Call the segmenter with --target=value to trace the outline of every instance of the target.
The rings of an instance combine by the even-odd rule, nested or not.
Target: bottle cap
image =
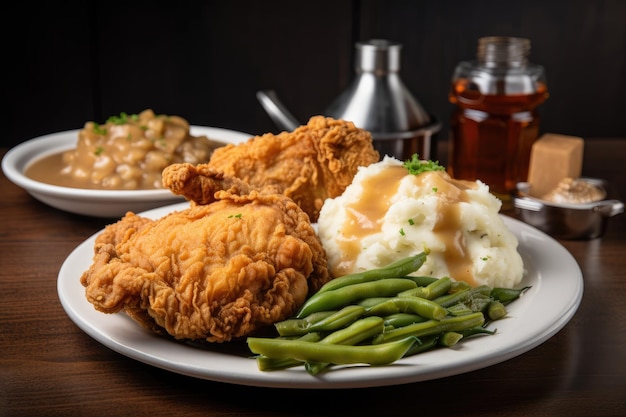
[[[480,38],[478,42],[477,57],[478,61],[489,67],[505,66],[506,67],[517,67],[524,66],[527,62],[528,56],[530,52],[530,41],[524,38],[493,36]]]

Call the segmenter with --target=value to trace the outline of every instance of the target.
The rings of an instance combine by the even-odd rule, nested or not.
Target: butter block
[[[555,188],[562,179],[569,177],[575,179],[581,177],[584,146],[584,140],[579,137],[570,136],[551,133],[546,133],[539,138],[532,146],[529,165],[528,182],[530,185],[530,194],[535,197],[541,197]]]

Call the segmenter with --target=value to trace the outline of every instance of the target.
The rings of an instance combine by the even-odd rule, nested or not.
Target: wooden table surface
[[[297,390],[248,387],[192,378],[144,364],[110,350],[80,330],[65,313],[59,301],[56,285],[59,267],[77,245],[113,221],[70,214],[49,207],[37,201],[2,175],[0,183],[0,416],[138,416],[142,415],[227,416],[366,416],[419,415],[474,416],[626,416],[626,214],[610,218],[608,230],[602,238],[589,241],[560,241],[579,263],[584,275],[584,294],[580,307],[569,323],[553,337],[528,352],[499,364],[463,374],[424,382],[389,387],[334,390]],[[593,139],[586,142],[583,175],[607,179],[619,191],[622,202],[626,196],[626,139]]]

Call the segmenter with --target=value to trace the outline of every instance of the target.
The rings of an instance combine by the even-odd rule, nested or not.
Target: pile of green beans
[[[506,306],[520,297],[529,287],[518,289],[494,288],[485,285],[474,287],[447,277],[410,276],[425,263],[428,251],[402,259],[385,267],[339,277],[328,283],[306,301],[295,317],[275,324],[278,337],[248,337],[247,344],[261,371],[268,371],[303,365],[309,374],[315,375],[333,365],[366,364],[372,366],[388,365],[402,358],[436,348],[453,346],[462,340],[478,335],[492,335],[496,332],[485,327],[491,322],[507,316]]]

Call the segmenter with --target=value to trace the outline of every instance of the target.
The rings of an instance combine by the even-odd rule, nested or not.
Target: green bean
[[[333,290],[329,290],[322,293],[318,292],[308,299],[301,308],[296,317],[297,318],[303,318],[314,312],[319,311],[331,310],[342,307],[362,299],[377,296],[391,296],[396,294],[401,291],[416,287],[415,281],[402,278],[389,278],[376,281],[359,283],[350,285]]]
[[[268,371],[279,370],[303,365],[303,362],[292,358],[272,358],[262,355],[256,356],[257,365],[258,369],[262,371]]]
[[[454,293],[461,291],[467,290],[473,288],[471,285],[466,282],[462,281],[452,281],[450,290],[449,291],[451,294]]]
[[[256,358],[258,368],[262,371],[267,371],[283,369],[296,366],[299,366],[303,364],[303,362],[292,358],[273,358],[262,355],[258,355]],[[302,341],[315,342],[322,340],[322,334],[315,332],[310,332],[312,333],[307,333],[298,339]]]
[[[348,305],[343,308],[334,314],[322,320],[311,325],[309,331],[321,331],[325,332],[334,331],[344,327],[353,322],[364,314],[367,308],[356,305]]]
[[[518,289],[494,288],[484,285],[473,287],[466,282],[456,281],[449,277],[410,276],[410,268],[422,266],[427,252],[406,258],[379,269],[337,278],[307,300],[295,317],[275,324],[279,338],[248,337],[248,347],[255,356],[260,370],[267,371],[302,365],[309,374],[317,375],[329,366],[361,363],[376,366],[390,364],[401,358],[440,347],[452,347],[464,339],[481,334],[493,335],[497,331],[487,329],[485,324],[508,315],[505,305],[519,298],[529,287]]]
[[[397,340],[409,336],[419,337],[433,335],[451,331],[457,332],[461,330],[477,326],[483,326],[485,319],[483,313],[478,312],[457,317],[447,317],[442,320],[429,320],[419,323],[411,324],[400,328],[394,329],[377,336],[373,341],[374,344],[387,342]]]
[[[441,334],[438,340],[438,343],[440,346],[449,347],[456,345],[463,337],[462,333],[452,331],[448,331]]]
[[[418,287],[403,291],[397,294],[398,297],[412,297],[427,298],[423,296],[425,293],[425,287],[421,286],[418,286]]]
[[[361,345],[355,346],[317,343],[297,340],[276,339],[257,337],[247,337],[248,348],[254,353],[275,358],[291,358],[305,362],[310,361],[324,362],[338,365],[347,364],[368,364],[374,366],[388,365],[402,358],[417,341],[416,337],[409,336],[392,342],[373,345]]]
[[[311,332],[305,334],[296,340],[333,344],[355,345],[373,337],[382,332],[384,328],[384,320],[379,317],[368,317],[353,322],[349,326],[333,332],[322,338],[321,332]],[[260,370],[264,371],[282,369],[295,366],[302,365],[302,361],[291,358],[276,358],[259,355],[257,358],[257,363]],[[309,373],[318,373],[328,365],[328,363],[316,362],[305,362],[305,367]]]
[[[406,297],[393,297],[382,303],[377,304],[367,310],[367,315],[373,315],[384,316],[396,313],[413,313],[429,319],[440,320],[447,316],[447,310],[433,301],[418,297],[404,296]]]
[[[307,316],[307,317],[303,319],[310,324],[313,324],[325,319],[331,315],[336,313],[338,311],[336,310],[329,310],[327,311],[322,311],[316,312]]]
[[[450,314],[458,316],[475,312],[484,312],[488,309],[489,304],[493,302],[493,298],[492,298],[479,292],[477,293],[469,294],[469,296],[463,301],[448,307],[447,306],[447,310]]]
[[[419,343],[415,343],[409,350],[405,355],[405,357],[414,355],[436,348],[438,345],[439,335],[433,335],[429,336],[418,338]]]
[[[414,280],[418,286],[419,287],[424,287],[438,280],[438,278],[430,276],[416,276],[406,275],[405,278]]]
[[[452,281],[450,277],[443,277],[432,282],[425,286],[419,286],[416,288],[404,291],[398,294],[398,296],[413,296],[431,300],[444,295],[448,293],[452,285]]]
[[[418,270],[423,264],[429,251],[425,251],[416,255],[400,259],[384,267],[342,276],[334,279],[330,281],[320,288],[319,293],[338,289],[346,286],[388,278],[399,278]]]
[[[300,319],[288,319],[275,323],[274,325],[279,335],[284,336],[288,336],[301,335],[309,331],[312,325],[327,318],[332,315],[337,313],[337,311],[320,311]]]
[[[470,314],[473,312],[471,308],[463,302],[459,302],[459,303],[453,305],[447,308],[448,313],[455,316],[460,316],[468,314]]]
[[[306,320],[312,315],[299,319],[291,319],[276,323],[275,327],[280,336],[295,336],[302,335],[308,332],[313,332],[317,331],[324,332],[333,331],[338,329],[344,327],[358,318],[366,311],[365,307],[354,305],[349,305],[324,317],[319,320]],[[311,314],[316,316],[316,313]]]
[[[354,322],[345,328],[336,331],[329,334],[320,341],[320,343],[340,344],[349,345],[355,345],[364,341],[382,332],[384,325],[384,320],[380,317],[365,317]]]
[[[497,332],[494,330],[490,330],[486,328],[481,325],[482,326],[477,326],[466,329],[456,331],[464,336],[462,337],[464,338],[468,338],[477,335],[482,334],[493,335]]]
[[[381,333],[384,328],[384,319],[374,316],[361,319],[354,322],[349,326],[343,329],[331,333],[318,343],[323,343],[349,345],[356,345],[373,337]],[[317,374],[330,365],[328,362],[307,361],[304,365],[308,373],[313,375]]]
[[[481,286],[465,289],[435,298],[433,301],[439,304],[444,307],[448,307],[458,303],[463,302],[474,295],[480,293],[488,296],[491,291],[490,287],[485,285],[481,285]]]
[[[515,289],[501,288],[497,287],[492,289],[490,293],[491,297],[505,305],[517,299],[525,292],[530,288],[530,286],[527,286],[520,289]]]
[[[503,303],[497,300],[495,300],[488,304],[487,311],[487,315],[489,319],[494,320],[498,320],[504,318],[507,314],[506,308]]]
[[[386,301],[390,298],[388,297],[369,297],[371,298],[366,298],[358,302],[358,305],[362,306],[368,309],[376,305]]]
[[[416,314],[408,313],[394,313],[384,317],[384,323],[386,327],[390,327],[394,328],[401,327],[411,324],[425,321],[427,319],[422,316]]]
[[[479,292],[479,293],[474,294],[464,302],[469,305],[472,311],[480,311],[485,312],[490,304],[493,302],[493,298],[487,295],[485,295]]]

